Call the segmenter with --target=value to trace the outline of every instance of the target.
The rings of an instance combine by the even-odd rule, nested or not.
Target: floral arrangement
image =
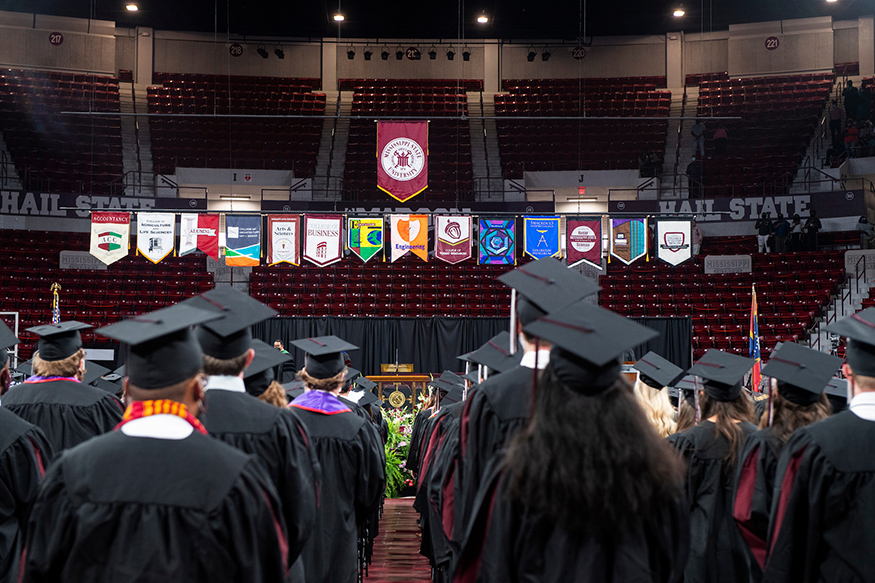
[[[387,443],[385,444],[386,464],[386,498],[398,498],[404,489],[413,487],[415,483],[412,473],[406,466],[413,426],[416,415],[424,405],[425,399],[421,394],[413,410],[409,410],[389,408],[383,411],[389,430]]]

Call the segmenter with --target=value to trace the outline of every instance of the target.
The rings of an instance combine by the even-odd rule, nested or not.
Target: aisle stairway
[[[385,499],[383,515],[380,522],[380,533],[374,543],[374,551],[366,582],[371,583],[388,583],[392,582],[417,583],[427,583],[431,581],[431,573],[427,559],[419,554],[420,543],[419,528],[417,522],[418,514],[413,510],[413,498]]]

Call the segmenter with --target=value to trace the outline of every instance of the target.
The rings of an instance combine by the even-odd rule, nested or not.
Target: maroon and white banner
[[[428,184],[428,121],[417,121],[415,122],[378,122],[377,135],[377,187],[402,203],[407,201],[427,188]]]
[[[566,252],[568,266],[574,266],[583,261],[601,269],[602,252],[601,219],[585,220],[568,218],[566,222]]]
[[[435,252],[435,258],[453,264],[470,259],[472,255],[472,220],[470,216],[443,216],[437,215],[435,219],[435,231],[436,235]]]
[[[304,250],[303,257],[309,261],[319,266],[326,266],[342,259],[342,249],[343,217],[339,215],[305,215],[304,222]]]
[[[268,228],[269,232],[267,261],[269,265],[285,262],[296,266],[300,264],[299,234],[300,230],[300,215],[268,215]]]

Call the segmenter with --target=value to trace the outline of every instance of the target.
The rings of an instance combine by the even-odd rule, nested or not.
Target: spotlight
[[[280,59],[284,59],[284,51],[281,46],[277,46],[274,51],[275,56]]]
[[[269,56],[264,46],[259,46],[256,51],[263,59],[267,59]]]
[[[451,61],[454,60],[455,54],[454,50],[452,46],[450,46],[446,53],[447,57],[447,59]]]
[[[350,47],[347,52],[347,56],[349,60],[353,60],[355,57],[355,50],[351,47]]]
[[[542,61],[547,62],[550,58],[551,54],[549,50],[545,48],[542,53],[541,55]]]
[[[388,49],[384,47],[381,52],[381,59],[385,61],[389,59],[389,53]]]
[[[413,60],[421,60],[421,52],[418,48],[414,48],[411,54],[412,54]]]
[[[489,18],[486,16],[485,12],[481,13],[477,18],[477,22],[481,24],[486,24],[489,22]]]
[[[363,51],[364,60],[369,61],[370,61],[373,54],[373,51],[368,47]]]
[[[673,11],[673,16],[677,18],[683,17],[685,14],[685,10],[681,9],[683,8],[678,8]]]
[[[396,60],[402,60],[404,56],[404,52],[399,46],[396,50],[395,54]]]
[[[338,13],[333,16],[334,21],[339,23],[344,21],[345,19],[343,14],[339,13]]]
[[[536,57],[536,53],[534,50],[530,50],[527,54],[527,61],[530,62],[534,62],[534,61]]]
[[[462,53],[463,62],[464,61],[470,61],[471,54],[470,50],[466,47],[465,47]]]
[[[138,5],[134,3],[128,3],[125,7],[127,11],[134,12],[138,11]]]
[[[435,60],[437,56],[437,52],[435,47],[436,46],[432,45],[428,53],[429,59],[431,60]]]

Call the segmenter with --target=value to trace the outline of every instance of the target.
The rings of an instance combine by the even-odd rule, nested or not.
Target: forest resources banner
[[[435,231],[436,235],[435,252],[435,258],[453,264],[470,259],[472,253],[471,248],[472,220],[470,216],[447,216],[437,215],[435,219]]]
[[[137,221],[137,252],[156,264],[172,253],[174,249],[175,221],[175,213],[138,213],[136,217]]]
[[[400,202],[404,202],[412,198],[427,188],[428,184],[428,121],[418,121],[416,122],[378,122],[377,131],[378,136],[377,155],[377,187]]]
[[[225,215],[226,228],[225,247],[225,263],[229,266],[256,266],[260,264],[261,241],[261,228],[262,220],[260,215]]]
[[[219,214],[191,214],[181,214],[180,240],[179,255],[184,256],[198,249],[202,251],[208,256],[217,261],[219,253]]]
[[[573,219],[566,219],[566,253],[568,266],[573,266],[585,262],[596,267],[601,268],[602,251],[601,218],[589,219],[591,220]]]
[[[318,266],[326,266],[339,261],[342,257],[342,246],[343,217],[339,215],[306,215],[304,219],[304,258]]]
[[[419,257],[424,261],[428,261],[428,217],[424,215],[392,215],[390,219],[391,223],[391,244],[390,261],[393,262],[410,252]]]
[[[347,232],[347,245],[350,250],[361,259],[366,262],[380,251],[383,245],[383,218],[349,218]]]
[[[300,264],[300,248],[299,244],[300,216],[296,215],[268,215],[268,227],[269,233],[267,263],[271,265],[285,262],[296,266]]]
[[[96,212],[92,214],[90,253],[107,265],[128,256],[130,227],[130,213],[124,212],[115,213],[111,212]]]

